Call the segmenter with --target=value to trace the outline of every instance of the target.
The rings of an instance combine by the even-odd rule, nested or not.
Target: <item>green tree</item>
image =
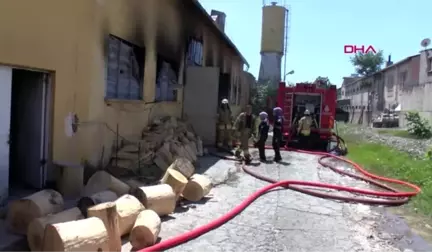
[[[351,62],[355,68],[358,74],[363,76],[367,76],[381,70],[381,67],[384,62],[383,53],[383,51],[376,52],[378,53],[369,52],[365,54],[361,53],[357,53],[354,57],[351,58]]]
[[[250,95],[251,97],[251,102],[253,113],[257,114],[258,113],[262,111],[267,111],[267,101],[268,97],[273,97],[276,101],[277,92],[277,88],[274,88],[267,84],[268,83],[264,83],[262,84],[258,84],[256,88],[252,90]]]
[[[321,86],[330,86],[331,84],[331,83],[328,77],[325,77],[319,76],[315,79],[314,83]]]

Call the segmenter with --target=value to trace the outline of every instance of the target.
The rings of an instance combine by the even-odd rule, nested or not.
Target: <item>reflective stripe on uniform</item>
[[[301,129],[301,134],[305,136],[309,136],[311,132],[311,130],[309,129],[303,129],[302,131]]]

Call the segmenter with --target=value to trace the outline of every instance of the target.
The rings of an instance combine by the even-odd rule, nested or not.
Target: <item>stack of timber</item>
[[[203,156],[203,149],[202,140],[194,132],[192,128],[188,123],[173,117],[168,116],[159,119],[155,119],[150,125],[143,130],[140,139],[133,139],[123,140],[119,145],[118,151],[112,154],[111,165],[116,168],[116,174],[123,175],[135,174],[144,175],[148,175],[149,167],[157,166],[164,173],[174,160],[181,157],[186,159],[193,163],[197,162],[197,157]]]

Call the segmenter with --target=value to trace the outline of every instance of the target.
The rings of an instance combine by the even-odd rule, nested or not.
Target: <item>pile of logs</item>
[[[195,169],[193,165],[187,158],[179,157],[169,166],[159,183],[154,185],[143,185],[138,181],[123,182],[105,171],[98,171],[89,179],[84,191],[84,196],[80,198],[75,207],[68,209],[64,209],[64,201],[61,194],[53,190],[43,190],[29,196],[13,202],[9,205],[6,219],[9,230],[15,233],[27,235],[28,245],[32,251],[121,251],[122,237],[128,235],[129,240],[134,249],[141,249],[155,244],[162,226],[160,217],[174,213],[179,201],[183,199],[195,202],[199,201],[208,195],[212,187],[210,179],[203,175],[195,174]]]
[[[164,172],[176,158],[181,157],[185,158],[193,163],[197,161],[197,157],[203,155],[203,147],[201,139],[194,132],[190,125],[185,122],[181,121],[174,117],[165,117],[153,121],[150,126],[146,127],[143,131],[140,139],[135,139],[122,142],[121,147],[115,154],[113,152],[112,165],[120,169],[124,169],[123,174],[127,174],[129,171],[139,175],[140,168],[150,166],[154,163]]]

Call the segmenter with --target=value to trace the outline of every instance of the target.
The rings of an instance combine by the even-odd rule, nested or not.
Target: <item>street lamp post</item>
[[[290,75],[294,74],[294,70],[292,70],[290,71],[284,75],[284,83],[286,79],[287,74],[288,75]]]

